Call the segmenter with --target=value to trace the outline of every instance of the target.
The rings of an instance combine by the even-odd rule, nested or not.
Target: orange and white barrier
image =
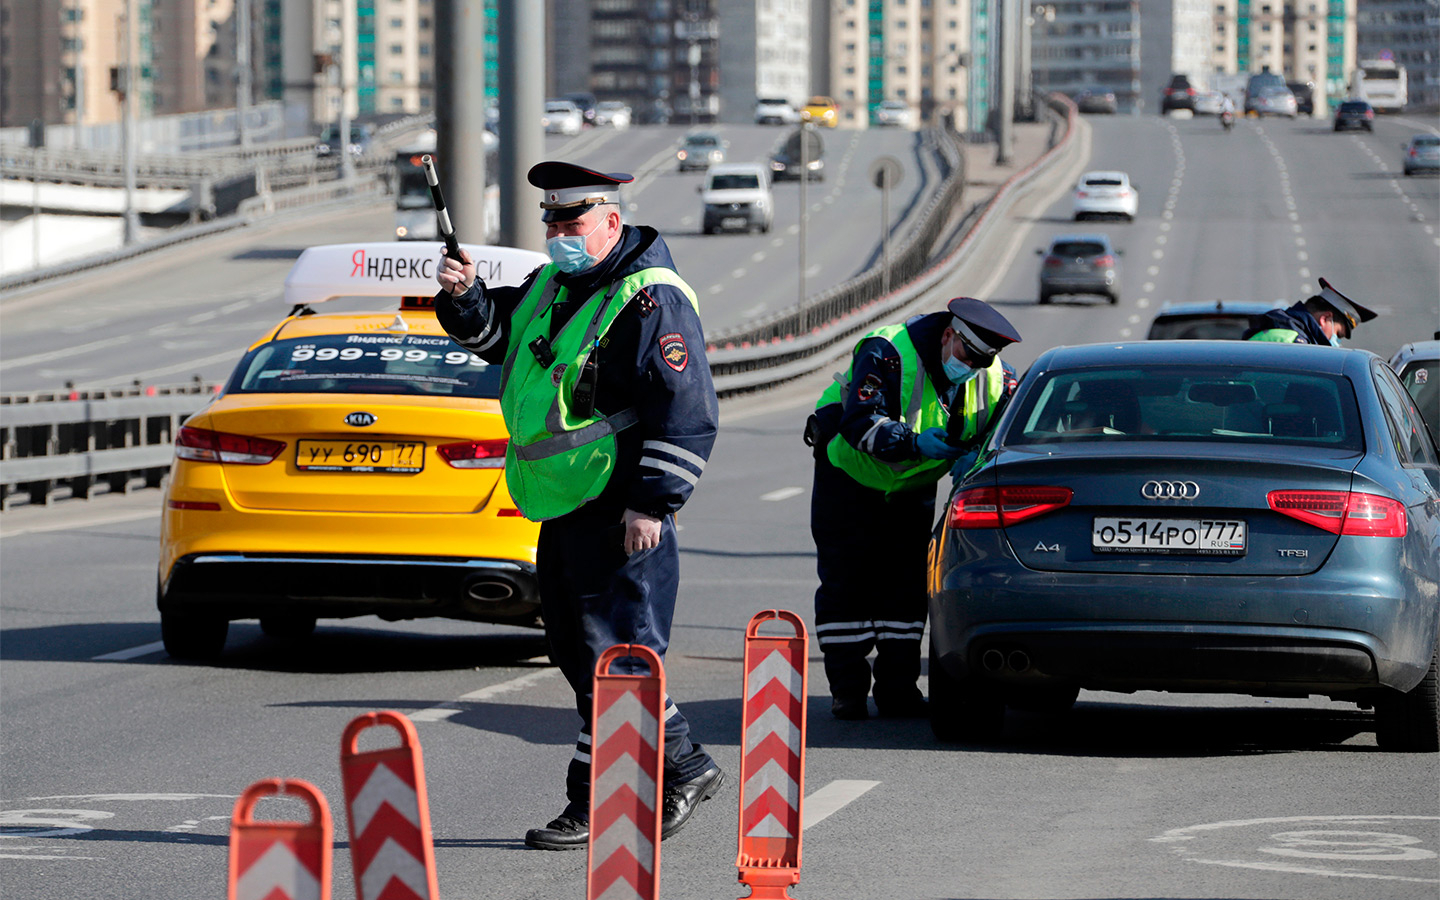
[[[663,712],[666,693],[662,662],[652,649],[639,645],[617,645],[604,650],[597,662],[593,688],[591,814],[586,896],[591,900],[656,900],[659,891],[661,793],[663,782]],[[648,667],[650,675],[609,674],[611,662],[628,657],[640,658]]]
[[[358,900],[438,900],[439,895],[422,755],[415,726],[403,715],[390,711],[379,711],[355,718],[344,730],[340,759],[348,818],[351,852]],[[367,729],[388,726],[400,733],[401,746],[359,753],[358,738]]]
[[[752,889],[748,897],[789,899],[787,887],[798,883],[800,875],[808,668],[808,637],[802,618],[787,610],[769,610],[754,615],[747,626],[744,656],[744,728],[740,775],[738,880]],[[792,626],[792,635],[772,636],[758,634],[761,625],[774,619]]]
[[[310,783],[300,780],[270,778],[254,783],[241,794],[233,810],[229,845],[228,900],[331,900],[332,823],[328,806],[322,793]],[[263,796],[297,796],[309,805],[311,813],[310,823],[279,821],[255,821],[252,816],[254,806]]]

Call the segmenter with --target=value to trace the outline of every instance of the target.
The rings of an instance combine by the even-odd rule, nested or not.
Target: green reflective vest
[[[562,516],[600,495],[610,479],[616,460],[616,434],[639,419],[633,407],[607,416],[597,413],[581,416],[572,409],[574,388],[584,364],[633,295],[643,287],[664,284],[679,288],[699,312],[695,292],[671,269],[656,266],[631,273],[590,297],[554,335],[550,315],[567,290],[556,283],[557,266],[547,263],[512,316],[509,340],[502,370],[500,408],[510,436],[505,463],[507,486],[516,506],[528,520],[541,521]],[[543,366],[530,347],[541,337],[548,339],[554,360]]]
[[[825,448],[830,462],[864,486],[890,493],[921,488],[935,484],[953,464],[952,460],[920,458],[898,462],[886,462],[855,448],[842,435],[836,434]],[[941,403],[904,325],[894,324],[873,330],[862,337],[854,350],[871,338],[882,338],[894,346],[901,360],[900,372],[902,421],[916,434],[932,427],[946,427],[950,415]],[[964,384],[962,408],[965,419],[960,435],[961,441],[970,441],[987,424],[991,410],[997,406],[1005,390],[1003,364],[997,356],[990,366]],[[854,374],[852,361],[851,368],[825,389],[817,403],[817,409],[833,403],[842,403]]]
[[[1258,332],[1247,339],[1251,341],[1294,343],[1299,336],[1299,332],[1289,329],[1276,328]]]

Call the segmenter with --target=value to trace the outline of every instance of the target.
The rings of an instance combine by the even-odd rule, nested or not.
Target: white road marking
[[[91,661],[123,661],[163,651],[164,647],[163,641],[157,641],[142,645],[93,657]]]
[[[718,284],[713,284],[709,287],[708,292],[712,294],[717,294],[721,293],[724,289],[722,285]]]
[[[806,829],[821,822],[878,785],[879,781],[853,780],[837,780],[831,782],[804,799],[802,829]]]
[[[78,529],[133,521],[158,516],[161,510],[152,510],[120,512],[75,518],[67,517],[60,521],[39,521],[0,531],[0,540],[25,534]]]
[[[0,371],[22,366],[31,365],[69,357],[78,358],[96,350],[128,342],[133,336],[129,334],[122,334],[90,343],[68,348],[0,361]]]
[[[1133,332],[1129,327],[1125,327],[1120,330],[1120,335],[1127,338],[1131,336]]]
[[[763,251],[757,251],[751,255],[752,262],[759,262],[763,261],[766,257],[766,253]]]
[[[760,302],[742,312],[742,318],[752,318],[758,315],[766,309],[768,305],[764,302]]]
[[[813,277],[823,270],[823,266],[820,264],[816,264],[808,267],[805,274],[807,278]]]
[[[1143,290],[1148,293],[1149,292],[1153,292],[1155,289],[1155,284],[1152,282],[1148,282],[1143,286]]]
[[[462,711],[461,707],[455,704],[470,702],[483,702],[496,696],[519,691],[560,674],[559,668],[549,668],[525,674],[510,680],[465,694],[455,700],[408,714],[409,718],[414,722],[435,722],[447,719]]]
[[[1150,304],[1149,298],[1141,298],[1137,300],[1137,308],[1147,308]]]
[[[737,268],[732,271],[732,277],[738,279],[742,279],[746,274],[746,269],[742,268]]]
[[[790,486],[769,492],[760,496],[760,500],[775,502],[781,501],[804,493],[805,489],[800,487]]]

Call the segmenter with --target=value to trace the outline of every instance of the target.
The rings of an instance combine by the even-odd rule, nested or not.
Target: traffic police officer
[[[924,714],[926,703],[917,686],[921,640],[926,616],[925,555],[933,519],[936,483],[952,467],[962,475],[997,409],[1015,386],[1014,370],[997,358],[1000,350],[1021,337],[997,310],[974,298],[955,298],[944,312],[922,315],[868,332],[856,346],[849,371],[824,391],[807,426],[806,439],[816,450],[811,519],[820,585],[815,597],[816,630],[832,695],[832,714],[841,719],[867,719],[872,675],[867,653],[875,648],[874,696],[880,716],[900,717]]]
[[[679,558],[673,514],[686,502],[703,471],[716,436],[718,405],[705,352],[695,293],[678,274],[667,246],[654,228],[622,224],[619,186],[634,179],[627,173],[603,173],[553,160],[534,165],[527,178],[542,191],[550,263],[535,270],[518,288],[486,286],[471,263],[445,259],[438,275],[437,318],[453,339],[490,363],[503,365],[501,409],[511,437],[505,467],[508,488],[524,516],[542,522],[536,555],[542,610],[551,656],[572,686],[583,724],[566,780],[567,805],[558,818],[527,833],[528,846],[552,850],[584,848],[589,834],[592,679],[599,654],[615,644],[640,643],[665,657],[678,587]],[[687,719],[667,696],[665,710],[665,780],[661,836],[668,837],[684,825],[700,802],[716,794],[725,776],[704,749],[690,739]],[[629,658],[610,665],[612,674],[644,673],[643,663]]]
[[[1252,318],[1250,329],[1244,335],[1245,339],[1258,341],[1339,345],[1341,339],[1349,339],[1357,325],[1375,318],[1378,314],[1340,293],[1325,278],[1319,278],[1321,292],[1286,309],[1268,311]]]

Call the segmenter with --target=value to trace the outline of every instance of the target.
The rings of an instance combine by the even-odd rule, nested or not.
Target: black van
[[[1313,94],[1314,86],[1313,82],[1285,82],[1287,86],[1295,96],[1297,107],[1297,114],[1314,115],[1314,103]]]

